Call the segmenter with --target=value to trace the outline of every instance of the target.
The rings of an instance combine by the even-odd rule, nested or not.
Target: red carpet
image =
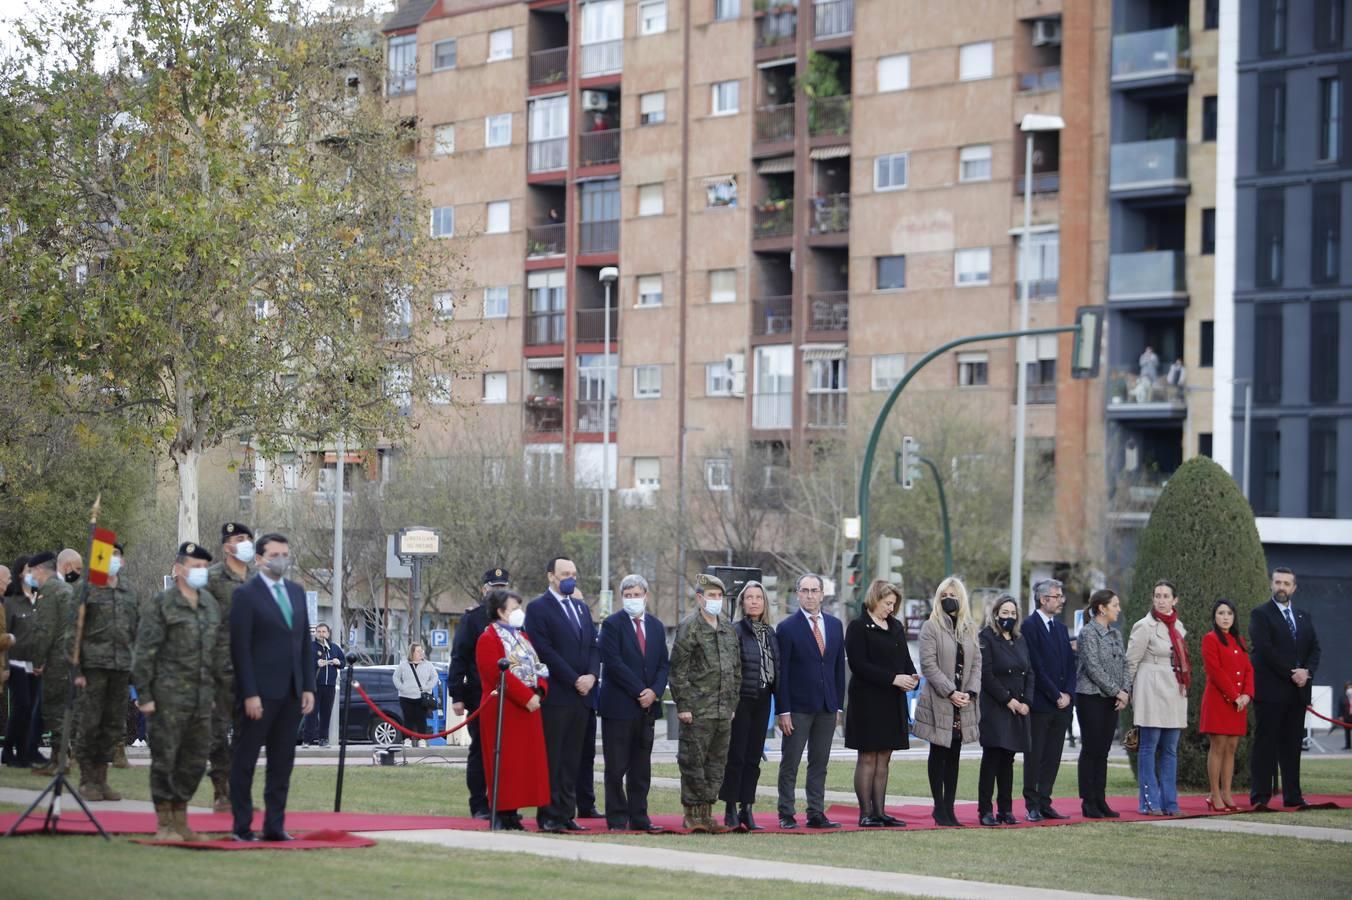
[[[133,839],[133,842],[150,846],[164,846],[198,850],[248,851],[257,850],[301,850],[357,848],[375,846],[376,842],[368,838],[359,837],[341,830],[318,830],[295,836],[290,842],[270,842],[260,841],[247,843],[226,839],[209,840],[196,842],[174,841],[156,841],[148,839]]]

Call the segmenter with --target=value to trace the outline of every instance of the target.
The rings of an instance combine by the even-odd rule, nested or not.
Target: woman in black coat
[[[866,614],[850,622],[845,635],[846,658],[853,676],[849,682],[845,729],[845,746],[858,751],[854,783],[860,809],[859,826],[864,827],[902,827],[904,822],[886,814],[884,807],[891,755],[894,750],[909,748],[907,693],[920,683],[909,653],[904,625],[891,615],[901,604],[901,597],[893,585],[881,579],[871,583],[864,601]]]
[[[724,822],[728,828],[744,830],[764,830],[755,823],[753,809],[760,772],[760,768],[780,659],[776,635],[772,627],[764,589],[760,582],[750,581],[744,585],[738,600],[740,615],[734,627],[741,643],[742,677],[739,701],[732,724],[727,763],[719,795],[726,803]]]
[[[982,826],[1013,825],[1017,822],[1012,813],[1013,760],[1016,752],[1026,752],[1028,743],[1029,701],[1034,689],[1034,673],[1027,647],[1021,635],[1017,603],[1008,594],[1001,594],[991,608],[986,626],[978,636],[982,654],[982,682],[980,694],[980,742],[983,748],[979,779],[978,802],[979,821]],[[998,816],[992,815],[992,797],[998,781]]]

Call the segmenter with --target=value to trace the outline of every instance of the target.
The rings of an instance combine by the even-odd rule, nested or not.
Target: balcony
[[[848,232],[850,223],[850,193],[839,193],[813,198],[812,217],[810,229],[812,235],[842,234]]]
[[[752,425],[753,429],[769,430],[788,429],[792,427],[793,409],[793,393],[785,391],[778,392],[757,392],[752,394]]]
[[[622,72],[623,54],[623,40],[614,40],[581,45],[580,77],[589,78]]]
[[[579,164],[584,167],[619,163],[620,157],[620,129],[607,129],[581,134],[579,140]]]
[[[605,338],[606,318],[606,311],[602,309],[578,309],[576,313],[576,341],[581,342],[603,342]],[[612,343],[618,339],[618,307],[612,307],[609,312],[610,326],[610,336]]]
[[[791,198],[782,200],[766,201],[756,207],[754,211],[754,229],[753,236],[758,239],[780,237],[791,235],[793,231],[794,202]]]
[[[525,318],[525,342],[527,346],[535,346],[561,344],[565,342],[565,313],[559,312],[536,312],[528,313]]]
[[[565,253],[565,247],[567,226],[565,222],[527,227],[527,258],[537,258],[561,255]]]
[[[529,149],[528,155],[529,173],[534,174],[545,172],[566,170],[567,164],[567,156],[568,142],[567,136],[547,139],[530,141],[528,145]]]
[[[756,20],[756,48],[766,48],[784,46],[791,48],[796,38],[797,9],[789,6],[786,10],[770,12]]]
[[[847,399],[848,395],[846,391],[827,391],[816,393],[809,393],[807,397],[807,410],[806,427],[813,429],[844,429],[847,424]]]
[[[563,83],[567,77],[568,47],[564,46],[531,52],[529,59],[529,86],[534,87]]]
[[[1113,39],[1111,79],[1112,88],[1119,90],[1128,90],[1188,84],[1192,79],[1187,29],[1178,26],[1157,30],[1115,35]]]
[[[1056,383],[1028,383],[1027,388],[1027,402],[1031,405],[1050,405],[1056,403]],[[1017,386],[1014,391],[1015,403],[1017,400]]]
[[[779,142],[792,140],[795,132],[794,121],[795,104],[789,103],[759,107],[755,115],[755,139],[759,142]]]
[[[844,136],[850,133],[851,105],[851,95],[818,98],[809,102],[809,133],[812,137],[825,136]]]
[[[1188,306],[1184,253],[1176,251],[1148,251],[1111,254],[1108,281],[1108,302],[1115,307],[1146,309],[1181,308]]]
[[[1057,298],[1059,291],[1059,280],[1056,276],[1051,278],[1033,278],[1028,283],[1028,295],[1030,300],[1043,300]],[[1013,287],[1014,297],[1016,303],[1020,298],[1022,287],[1021,281],[1016,281]]]
[[[617,252],[619,244],[620,223],[617,219],[586,222],[580,223],[579,246],[578,252],[585,255],[592,254]]]
[[[1059,193],[1059,172],[1044,172],[1040,173],[1034,172],[1032,182],[1032,190],[1033,194],[1046,193]],[[1014,191],[1016,196],[1023,196],[1025,178],[1020,174],[1014,181]]]
[[[809,294],[809,315],[808,332],[848,332],[849,322],[849,291],[835,291]]]
[[[1058,65],[1029,71],[1018,74],[1018,91],[1027,93],[1059,90],[1061,86],[1061,69]]]
[[[585,399],[577,401],[577,431],[588,433],[599,433],[603,431],[606,419],[609,418],[609,431],[613,433],[617,430],[617,419],[618,403],[612,398],[608,401],[601,399]],[[609,413],[606,417],[607,405]]]
[[[817,0],[814,4],[814,38],[820,40],[839,37],[851,34],[853,29],[854,0]]]
[[[1186,417],[1187,411],[1183,391],[1180,387],[1169,384],[1160,378],[1146,379],[1128,370],[1115,370],[1108,374],[1109,405],[1107,411],[1108,417],[1115,420],[1180,420]]]
[[[1184,141],[1175,139],[1155,140],[1114,144],[1110,151],[1110,190],[1113,195],[1123,199],[1185,196],[1189,190],[1187,171],[1187,149]]]
[[[537,433],[554,433],[562,431],[564,414],[562,397],[555,395],[528,396],[525,403],[527,416],[526,426],[529,431]]]
[[[792,297],[787,295],[756,298],[753,304],[753,336],[789,335],[792,330]]]

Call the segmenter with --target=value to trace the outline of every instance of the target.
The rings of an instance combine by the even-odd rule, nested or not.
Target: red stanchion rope
[[[354,681],[352,685],[373,712],[380,718],[411,739],[420,740],[428,740],[445,737],[463,728],[478,717],[485,707],[483,703],[460,723],[446,730],[432,734],[418,733],[407,728],[389,716],[375,704],[358,682]],[[496,688],[485,699],[494,697],[498,694]]]
[[[1318,712],[1308,705],[1306,710],[1320,719],[1340,727],[1347,728],[1352,728],[1352,723],[1347,722],[1337,719],[1333,719]]]

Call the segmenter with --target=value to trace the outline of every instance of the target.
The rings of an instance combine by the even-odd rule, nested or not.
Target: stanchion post
[[[498,830],[498,801],[501,764],[500,766],[503,731],[503,716],[506,688],[505,681],[510,662],[506,657],[497,661],[500,672],[498,688],[497,720],[495,724],[496,729],[494,755],[494,772],[490,824],[491,830]]]
[[[337,774],[334,807],[334,813],[341,812],[341,806],[346,754],[348,739],[348,723],[352,691],[353,673],[353,665],[350,655],[347,659],[347,670],[340,715],[340,729],[339,744],[340,756],[337,769]]]

